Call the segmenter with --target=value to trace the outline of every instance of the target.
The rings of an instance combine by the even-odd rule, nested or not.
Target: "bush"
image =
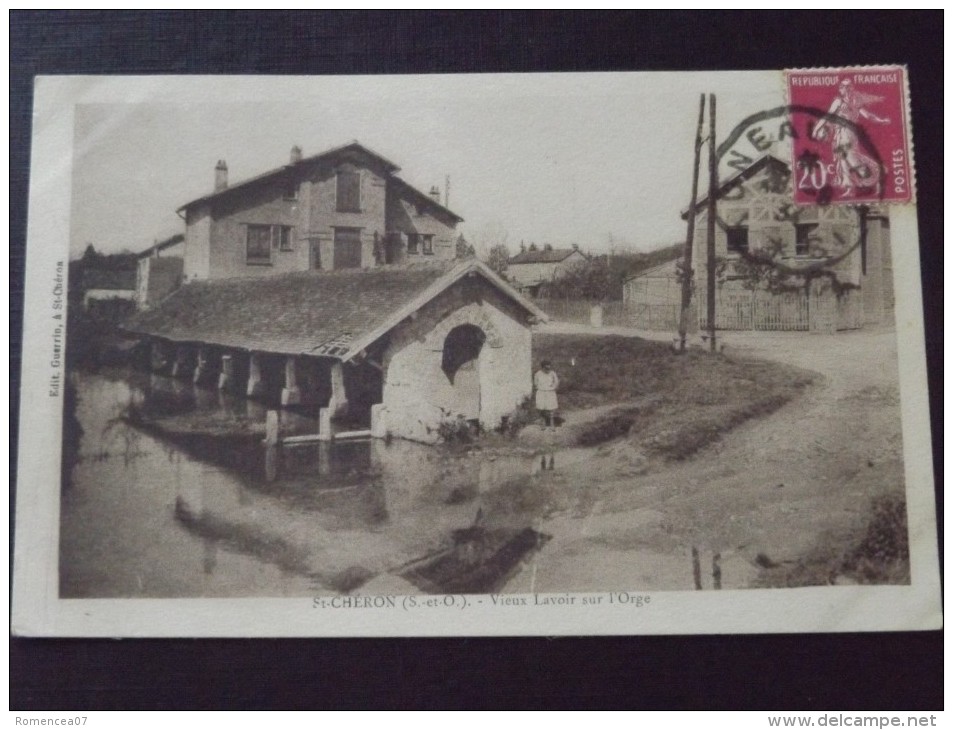
[[[909,566],[909,547],[905,499],[903,494],[889,494],[875,498],[871,505],[871,514],[864,537],[858,546],[849,553],[844,561],[843,569],[848,572],[854,572],[864,582],[881,582],[884,574],[895,574],[898,567]]]
[[[455,418],[447,418],[441,421],[436,429],[438,435],[444,443],[460,443],[465,444],[472,443],[479,432],[479,425],[475,426],[468,421],[462,415]]]
[[[526,426],[535,423],[538,417],[531,397],[526,397],[512,413],[504,417],[500,426],[500,433],[506,436],[514,437]]]

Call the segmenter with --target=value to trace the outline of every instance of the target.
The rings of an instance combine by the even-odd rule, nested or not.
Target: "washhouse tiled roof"
[[[474,259],[326,272],[310,271],[259,277],[189,282],[153,309],[138,314],[122,326],[130,334],[153,336],[176,342],[202,343],[230,348],[290,355],[328,356],[347,361],[445,289],[467,274],[480,274],[542,322],[547,316],[481,263]]]

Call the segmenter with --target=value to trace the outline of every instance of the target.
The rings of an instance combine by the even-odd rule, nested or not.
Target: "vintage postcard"
[[[40,77],[35,87],[14,565],[13,632],[38,636],[350,636],[655,634],[918,630],[942,625],[917,234],[915,160],[905,67],[885,66],[745,72],[346,77]]]

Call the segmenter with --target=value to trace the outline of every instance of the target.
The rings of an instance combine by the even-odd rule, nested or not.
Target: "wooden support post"
[[[160,372],[166,368],[168,357],[167,348],[163,342],[159,340],[153,340],[150,347],[150,366],[153,372]]]
[[[710,348],[712,352],[716,352],[716,341],[715,324],[716,318],[715,303],[716,270],[715,227],[717,215],[718,165],[716,150],[716,96],[712,93],[709,97],[709,184],[707,226],[707,310]]]
[[[320,441],[318,444],[318,474],[324,476],[331,474],[331,445],[329,441]]]
[[[262,395],[264,390],[264,385],[262,381],[261,365],[259,353],[251,352],[249,358],[249,374],[246,392],[247,397],[256,397]]]
[[[331,422],[332,415],[329,408],[319,409],[319,426],[318,439],[322,441],[328,441],[332,439]]]
[[[346,414],[348,405],[344,382],[342,362],[336,361],[331,365],[331,397],[327,408],[332,418],[337,418]]]
[[[279,463],[279,447],[275,444],[266,444],[265,451],[265,477],[267,482],[272,482],[277,478]]]
[[[171,376],[178,378],[187,378],[191,375],[192,363],[191,359],[192,351],[190,347],[186,345],[179,345],[176,349],[176,355]]]
[[[705,101],[705,94],[701,94],[694,152],[694,162],[691,195],[688,213],[688,225],[686,241],[683,257],[683,264],[681,288],[681,306],[678,335],[679,342],[678,347],[679,351],[684,351],[686,347],[686,338],[691,307],[691,301],[693,278],[693,267],[694,237],[696,214],[696,204],[700,163],[700,154],[703,141],[702,136]]]
[[[209,372],[211,355],[207,347],[202,346],[198,348],[196,365],[193,377],[193,383],[197,385],[201,384],[207,377]]]
[[[373,437],[379,439],[386,438],[387,430],[384,403],[379,403],[371,406],[371,433]]]
[[[301,393],[297,383],[296,360],[294,357],[287,357],[285,363],[285,384],[281,394],[281,404],[284,406],[297,404],[301,402]]]
[[[231,388],[234,382],[234,360],[232,355],[228,354],[223,354],[221,358],[221,370],[218,381],[218,386],[219,390],[226,390]]]
[[[265,429],[265,443],[268,445],[277,445],[279,442],[279,413],[275,410],[268,410],[266,414]]]

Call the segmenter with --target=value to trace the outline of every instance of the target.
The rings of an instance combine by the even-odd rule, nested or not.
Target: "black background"
[[[408,12],[396,14],[333,13],[27,12],[10,13],[11,77],[11,414],[17,413],[29,156],[32,77],[36,74],[336,74],[748,69],[907,63],[910,78],[938,510],[942,516],[942,178],[943,12],[599,13]],[[755,636],[346,640],[45,640],[10,638],[10,709],[252,709],[409,708],[850,709],[942,709],[942,632]],[[11,418],[11,483],[15,481],[16,420]]]

